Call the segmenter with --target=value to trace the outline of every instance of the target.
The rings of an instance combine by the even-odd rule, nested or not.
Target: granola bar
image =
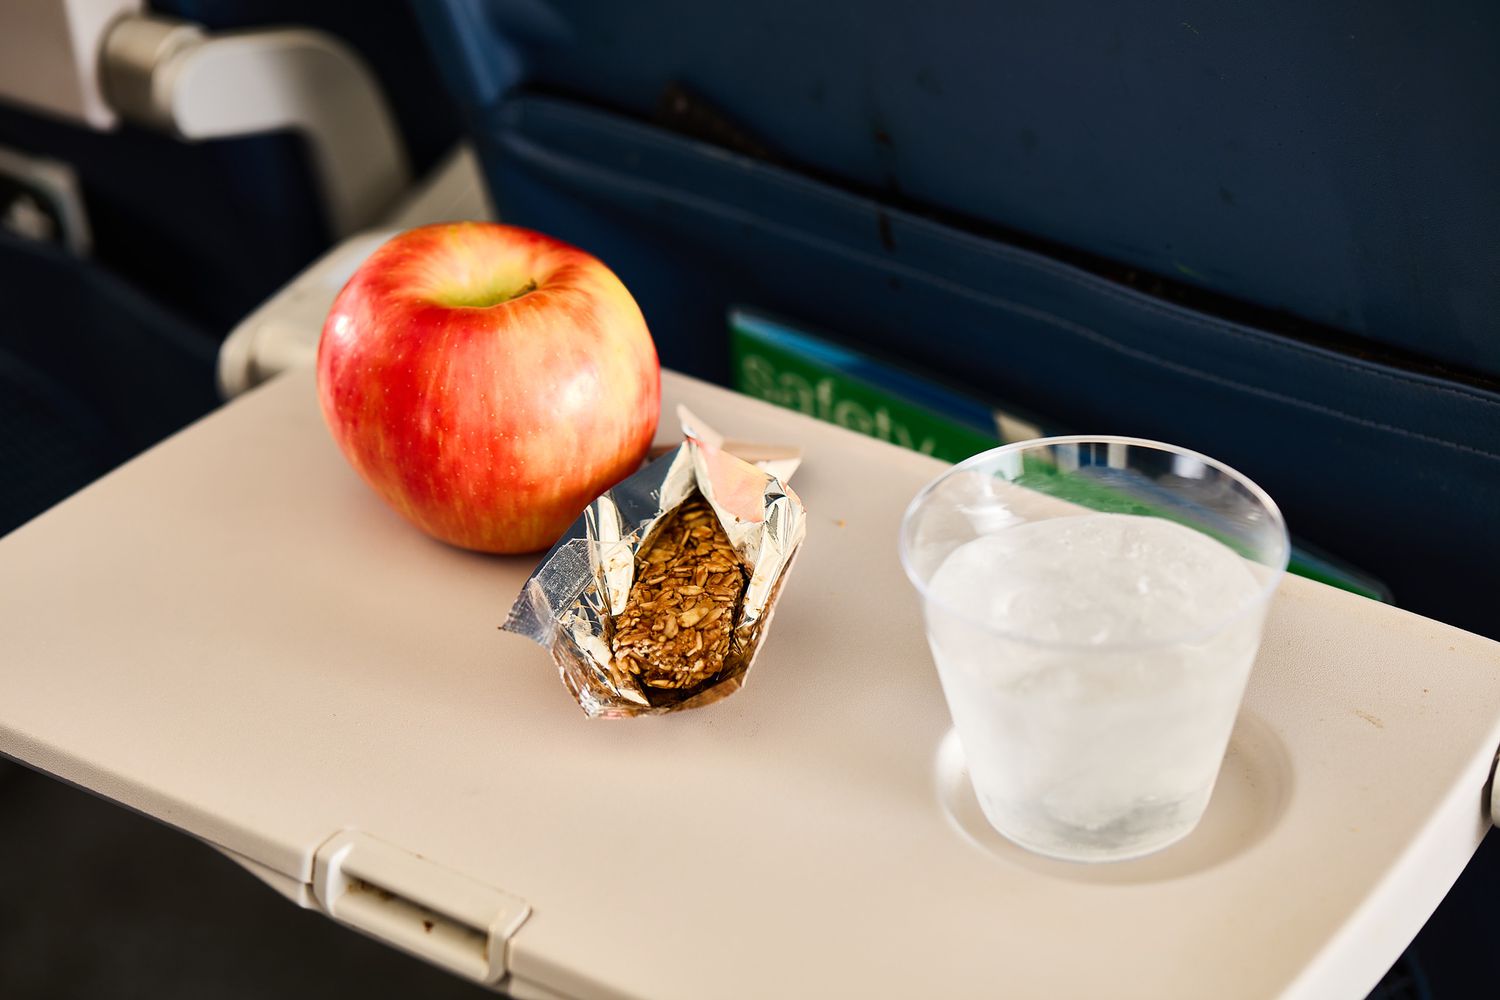
[[[694,687],[721,671],[730,650],[731,634],[746,584],[741,562],[711,507],[699,494],[682,504],[638,557],[637,572],[622,614],[616,618],[613,645],[617,665],[650,688],[675,691]]]

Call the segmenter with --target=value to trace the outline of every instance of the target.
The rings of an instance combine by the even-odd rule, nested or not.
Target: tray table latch
[[[315,855],[313,892],[321,908],[332,918],[463,977],[486,984],[498,983],[507,973],[506,943],[530,914],[530,906],[519,897],[433,863],[362,832],[345,830],[324,844]]]
[[[1487,804],[1490,818],[1493,825],[1500,827],[1500,788],[1496,788],[1500,783],[1500,750],[1497,750],[1495,760],[1492,766],[1490,777],[1486,785],[1488,796]]]

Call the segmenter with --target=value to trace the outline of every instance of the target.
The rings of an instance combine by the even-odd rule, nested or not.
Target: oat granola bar
[[[721,670],[730,651],[731,633],[746,585],[741,562],[709,504],[698,494],[680,506],[638,558],[636,577],[622,614],[616,618],[613,644],[617,665],[648,687],[661,690],[679,690],[695,687]]]

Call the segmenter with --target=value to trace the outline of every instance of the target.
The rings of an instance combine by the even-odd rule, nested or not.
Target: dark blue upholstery
[[[1070,248],[1447,362],[1500,375],[1499,188],[1493,181],[1500,150],[1499,6],[1474,0],[1424,7],[1390,1],[1244,4],[1137,0],[1027,4],[966,0],[903,3],[773,0],[752,4],[621,4],[606,0],[454,0],[428,11],[436,33],[448,33],[444,62],[471,106],[488,106],[515,82],[577,95],[637,117],[651,116],[668,82],[685,81],[792,163],[898,201],[997,224]]]
[[[211,377],[215,347],[193,328],[102,268],[82,262],[55,247],[21,240],[0,231],[0,536],[212,407],[217,400]]]
[[[95,244],[89,261],[77,260],[38,244],[0,238],[0,535],[216,404],[212,370],[218,343],[238,321],[327,247],[330,238],[303,142],[292,134],[260,135],[196,144],[129,126],[104,134],[8,106],[0,108],[0,145],[71,164],[78,176]],[[417,169],[429,167],[458,137],[458,117],[416,32],[414,16],[402,0],[310,5],[290,0],[156,0],[151,8],[220,30],[284,24],[318,27],[341,37],[362,54],[382,81]]]
[[[94,236],[96,261],[202,329],[205,337],[216,341],[327,247],[331,237],[302,140],[289,132],[191,144],[131,126],[104,133],[0,105],[0,145],[67,162],[78,172]],[[157,0],[149,5],[156,13],[190,19],[214,31],[284,25],[315,26],[344,39],[370,63],[392,105],[416,169],[425,170],[457,140],[459,120],[416,33],[414,17],[403,0],[371,0],[357,4],[308,4],[290,0]]]
[[[901,5],[772,3],[675,9],[652,17],[634,5],[524,0],[459,0],[418,7],[468,115],[502,214],[597,251],[637,293],[668,364],[714,378],[727,375],[723,313],[733,303],[768,309],[833,332],[1082,430],[1136,433],[1190,444],[1242,467],[1279,497],[1297,534],[1384,578],[1405,607],[1500,636],[1500,537],[1491,527],[1500,481],[1500,271],[1495,252],[1500,210],[1489,164],[1498,151],[1496,74],[1481,38],[1500,39],[1500,8],[1406,17],[1377,7],[1290,7],[1249,20],[1221,6],[1063,5]],[[672,83],[707,97],[727,139],[716,145],[651,122]]]

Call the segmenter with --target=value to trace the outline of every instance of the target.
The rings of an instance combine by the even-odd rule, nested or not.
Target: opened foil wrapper
[[[806,508],[786,483],[799,460],[794,450],[729,443],[683,408],[678,409],[685,441],[596,499],[548,554],[523,587],[503,628],[526,636],[550,651],[566,686],[589,717],[623,717],[660,714],[711,704],[740,689],[767,633],[775,604],[806,529]],[[616,621],[623,613],[643,560],[657,534],[681,505],[700,494],[708,503],[743,566],[746,584],[732,623],[729,648],[721,670],[691,688],[664,690],[649,686],[615,660],[614,643]]]

